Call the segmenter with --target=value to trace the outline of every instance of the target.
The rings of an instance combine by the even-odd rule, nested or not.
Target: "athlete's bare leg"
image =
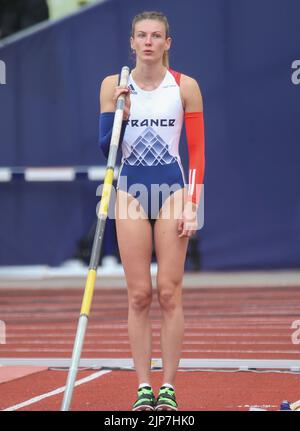
[[[118,242],[120,254],[126,277],[128,292],[128,331],[135,368],[136,369],[139,383],[150,383],[151,358],[152,348],[152,338],[149,312],[152,299],[152,288],[150,268],[153,244],[152,243],[152,229],[150,223],[146,218],[133,219],[127,216],[124,212],[128,206],[132,209],[134,205],[138,205],[138,201],[124,191],[118,191],[116,207],[116,225]]]
[[[188,240],[186,237],[178,238],[178,219],[182,213],[185,190],[179,190],[166,200],[161,211],[160,218],[155,221],[154,235],[156,254],[158,267],[157,282],[158,297],[162,312],[161,345],[164,375],[163,376],[163,383],[167,383],[174,384],[175,377],[179,362],[182,346],[184,331],[184,318],[182,304],[182,283]],[[165,213],[166,218],[163,218]]]

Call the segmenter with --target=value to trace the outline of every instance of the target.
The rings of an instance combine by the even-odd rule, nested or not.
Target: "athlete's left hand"
[[[186,202],[182,216],[178,223],[178,233],[180,238],[182,237],[186,237],[190,238],[192,236],[196,233],[198,227],[197,212],[197,207],[193,202],[189,201],[187,202]]]

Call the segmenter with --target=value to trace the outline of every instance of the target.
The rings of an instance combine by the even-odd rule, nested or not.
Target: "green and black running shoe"
[[[160,411],[164,410],[168,410],[177,411],[178,407],[174,390],[175,389],[163,386],[160,389],[156,403],[156,405],[155,410]]]
[[[138,392],[137,399],[133,405],[132,410],[133,411],[154,411],[155,409],[155,404],[156,402],[154,394],[152,389],[150,386],[146,386],[139,389],[138,388]]]

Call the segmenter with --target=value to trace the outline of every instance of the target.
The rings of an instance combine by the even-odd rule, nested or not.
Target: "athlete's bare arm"
[[[180,86],[181,96],[183,104],[184,109],[186,114],[191,113],[198,113],[203,112],[203,102],[201,92],[198,84],[196,80],[186,75],[182,74],[181,79]],[[185,205],[182,217],[178,224],[178,229],[179,237],[189,237],[195,234],[198,225],[197,218],[197,205],[188,199]],[[189,157],[195,157],[195,149],[193,145],[193,150],[189,149]],[[200,150],[200,141],[199,143],[199,152]],[[189,147],[189,141],[188,144]]]
[[[203,112],[203,102],[201,92],[198,84],[196,80],[186,75],[182,74],[180,84],[181,95],[185,112]]]
[[[125,105],[123,118],[128,120],[130,109],[130,100],[129,89],[126,87],[118,87],[118,75],[110,75],[105,78],[102,82],[100,90],[100,106],[101,112],[115,112],[116,106],[116,100],[120,94],[125,93],[126,96],[125,101]]]

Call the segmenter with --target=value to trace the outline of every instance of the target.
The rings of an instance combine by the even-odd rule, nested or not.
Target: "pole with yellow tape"
[[[97,270],[99,262],[106,221],[107,218],[116,161],[117,153],[121,131],[125,101],[125,95],[121,94],[118,98],[114,119],[109,153],[106,170],[102,195],[98,215],[98,219],[93,244],[86,284],[76,334],[70,368],[69,369],[65,392],[61,408],[61,411],[68,411],[70,407],[79,364],[89,315],[93,296]],[[125,66],[122,68],[119,85],[122,86],[127,86],[129,74],[129,68]]]

